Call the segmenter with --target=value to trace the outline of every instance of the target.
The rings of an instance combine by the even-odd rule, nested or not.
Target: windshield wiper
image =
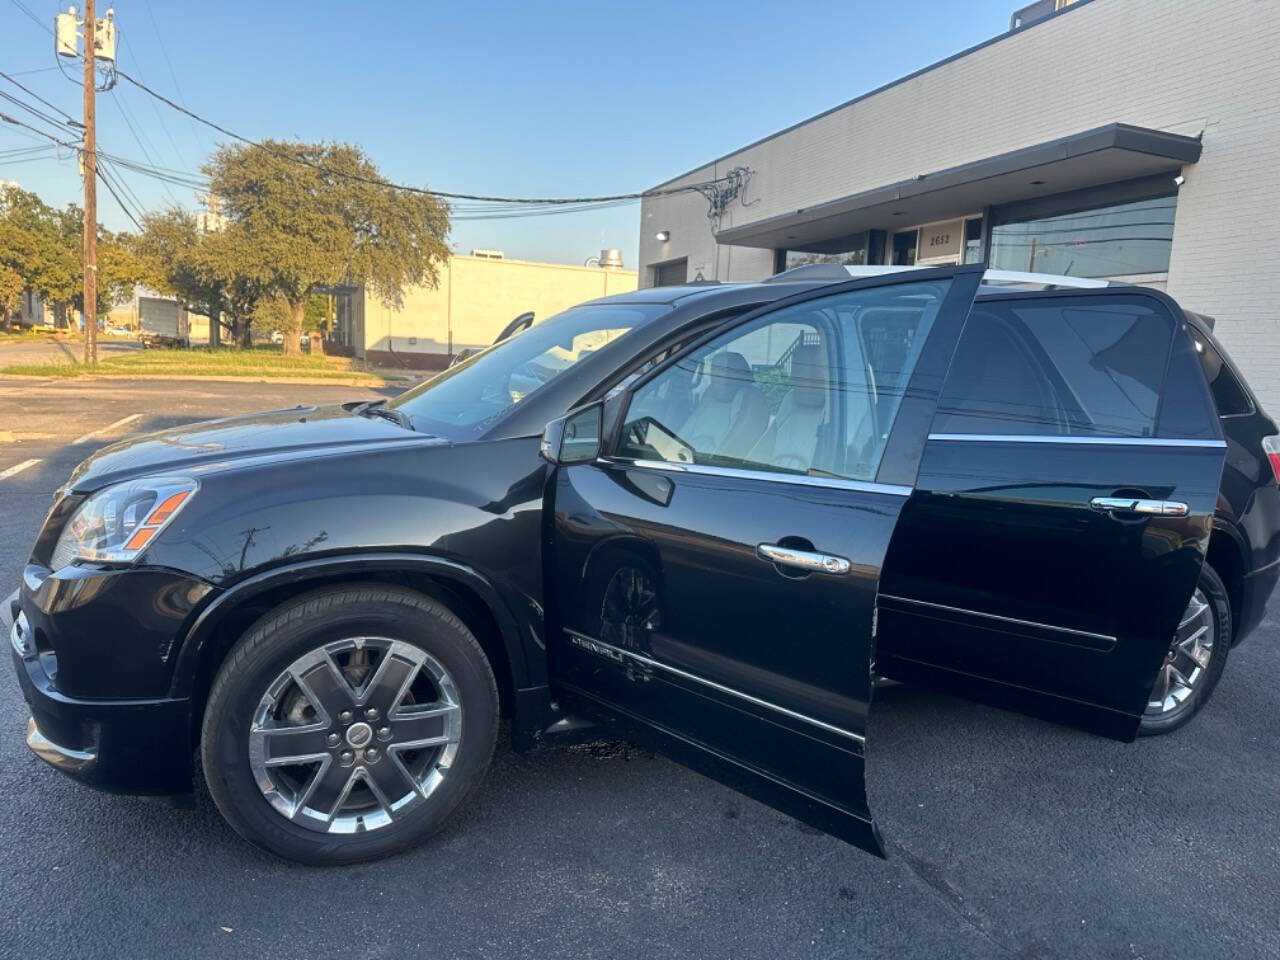
[[[361,403],[349,409],[354,415],[367,416],[375,416],[395,423],[402,428],[414,431],[415,429],[409,416],[398,409],[385,407],[386,398]]]

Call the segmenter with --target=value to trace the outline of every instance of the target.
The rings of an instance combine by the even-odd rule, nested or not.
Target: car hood
[[[269,462],[362,451],[387,445],[444,443],[439,439],[402,428],[387,419],[355,415],[340,406],[301,406],[294,408],[195,423],[137,437],[102,449],[77,467],[66,487],[71,492],[86,493],[117,481],[150,474],[188,474],[194,476],[245,465],[250,461]]]

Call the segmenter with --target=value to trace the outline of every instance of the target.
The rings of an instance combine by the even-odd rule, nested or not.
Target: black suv
[[[867,714],[877,678],[926,683],[1126,740],[1180,726],[1208,699],[1233,645],[1255,628],[1280,573],[1280,439],[1201,319],[1154,290],[962,267],[891,272],[851,280],[844,268],[812,266],[761,283],[652,289],[580,305],[495,345],[392,401],[285,410],[174,429],[109,447],[83,463],[56,497],[12,603],[14,663],[32,713],[27,742],[45,760],[82,781],[119,792],[189,792],[197,753],[216,804],[243,837],[288,857],[329,864],[385,855],[432,834],[475,785],[491,758],[501,716],[509,717],[517,750],[586,719],[604,723],[830,833],[882,854],[863,788]]]

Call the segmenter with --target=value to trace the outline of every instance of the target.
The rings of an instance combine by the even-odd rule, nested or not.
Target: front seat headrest
[[[742,354],[730,351],[722,351],[711,358],[710,373],[711,381],[709,389],[710,394],[715,400],[726,401],[732,400],[744,386],[755,381],[749,364]]]
[[[823,347],[819,344],[806,344],[795,348],[791,361],[790,379],[791,391],[795,404],[804,407],[820,407],[825,403],[828,379],[828,368]]]

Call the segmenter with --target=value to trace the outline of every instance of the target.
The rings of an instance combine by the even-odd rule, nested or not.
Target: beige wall
[[[539,321],[583,301],[637,289],[637,272],[513,260],[498,260],[455,254],[441,271],[437,288],[416,288],[406,292],[401,307],[388,308],[366,291],[364,307],[365,349],[371,351],[393,350],[408,353],[447,353],[450,325],[455,352],[467,347],[487,346],[515,316],[533,309]]]
[[[709,164],[668,184],[705,180],[741,164],[755,169],[746,196],[751,205],[731,204],[722,223],[725,228],[791,212],[829,200],[1116,122],[1203,137],[1202,159],[1183,170],[1167,290],[1187,308],[1217,316],[1217,331],[1266,407],[1280,409],[1280,262],[1266,251],[1280,205],[1275,178],[1280,158],[1280,3],[1264,0],[1093,0],[850,104]],[[773,271],[771,251],[716,245],[706,217],[707,202],[694,193],[643,200],[640,239],[641,283],[652,284],[652,263],[688,256],[690,279],[701,268],[706,279],[760,279]],[[670,229],[671,241],[660,245],[653,235]]]

